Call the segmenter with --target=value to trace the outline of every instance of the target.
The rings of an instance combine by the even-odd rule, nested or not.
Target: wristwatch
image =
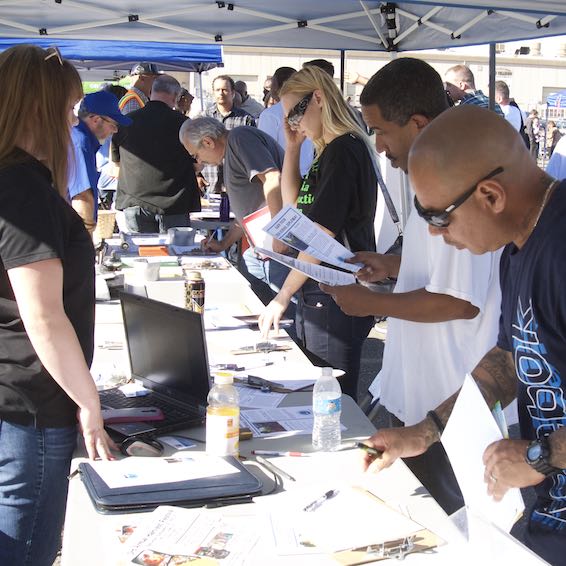
[[[525,461],[536,471],[546,476],[561,472],[561,469],[555,467],[550,464],[551,451],[548,436],[543,436],[543,437],[536,439],[530,443],[526,450]]]

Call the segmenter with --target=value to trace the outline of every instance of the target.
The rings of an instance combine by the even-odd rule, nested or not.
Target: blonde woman
[[[1,96],[0,102],[0,264],[0,564],[51,566],[59,546],[67,493],[67,477],[76,440],[77,419],[89,457],[111,458],[112,443],[104,431],[97,391],[89,371],[93,350],[94,306],[94,254],[92,242],[80,218],[67,201],[67,171],[70,146],[70,129],[74,120],[73,107],[83,95],[78,72],[53,49],[44,50],[34,46],[22,45],[0,53]]]
[[[281,89],[280,98],[284,111],[287,144],[282,176],[282,191],[284,204],[292,203],[324,230],[354,252],[365,250],[375,250],[374,220],[377,194],[375,151],[332,79],[320,68],[309,66],[294,74]],[[291,271],[274,300],[267,306],[261,317],[261,330],[266,336],[272,326],[277,327],[282,315],[294,294],[298,292],[296,323],[297,334],[303,347],[315,365],[327,365],[344,370],[347,374],[341,379],[342,391],[356,399],[361,347],[373,324],[373,317],[353,317],[345,315],[330,297],[320,290],[317,283],[296,271]],[[302,180],[299,171],[300,146],[305,137],[311,139],[315,148],[315,159],[308,174]],[[315,258],[299,253],[299,259],[314,262]]]

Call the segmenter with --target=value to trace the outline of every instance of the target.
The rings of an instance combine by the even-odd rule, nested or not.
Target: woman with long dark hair
[[[70,462],[75,447],[78,423],[89,457],[111,458],[112,443],[104,430],[97,390],[89,371],[94,341],[94,252],[92,242],[80,218],[67,201],[67,174],[70,151],[70,129],[74,121],[73,106],[82,98],[82,85],[77,72],[54,47],[46,50],[30,45],[9,48],[0,54],[0,247],[0,564],[51,566],[58,550],[65,510]]]

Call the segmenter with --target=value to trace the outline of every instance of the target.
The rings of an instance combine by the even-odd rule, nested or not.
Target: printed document
[[[524,509],[524,504],[519,488],[514,488],[509,490],[499,503],[487,494],[487,485],[484,481],[484,473],[483,454],[488,445],[503,438],[502,434],[473,378],[468,373],[441,438],[442,443],[447,453],[462,492],[467,507],[473,512],[508,532]]]
[[[301,272],[317,282],[326,284],[332,286],[356,284],[354,275],[328,267],[299,260],[292,257],[281,254],[261,248],[256,247],[255,251],[260,254],[275,260],[284,265]]]
[[[102,460],[89,463],[109,488],[120,488],[178,482],[193,479],[212,477],[238,473],[238,469],[227,461],[219,457],[211,456],[201,452],[178,452],[169,457],[158,458],[130,457],[121,460],[109,461]]]
[[[215,564],[221,566],[237,566],[243,564],[260,536],[265,519],[258,515],[221,515],[204,511],[165,506],[161,506],[148,515],[126,542],[126,556],[130,564],[174,565],[205,564]]]
[[[292,205],[286,205],[263,229],[272,237],[284,242],[293,248],[312,256],[324,262],[354,273],[358,271],[364,265],[347,263],[343,260],[353,257],[353,253],[328,234]]]

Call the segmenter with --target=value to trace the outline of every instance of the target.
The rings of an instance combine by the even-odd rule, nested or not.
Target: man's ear
[[[202,140],[200,145],[208,149],[214,149],[216,145],[215,141],[212,137],[205,136]]]
[[[489,210],[495,214],[500,214],[505,210],[506,202],[506,192],[504,188],[497,180],[490,179],[485,181],[480,182],[476,191],[482,202],[482,206]]]
[[[418,114],[413,114],[410,119],[419,131],[426,127],[430,122],[429,118],[425,117],[424,115]]]

